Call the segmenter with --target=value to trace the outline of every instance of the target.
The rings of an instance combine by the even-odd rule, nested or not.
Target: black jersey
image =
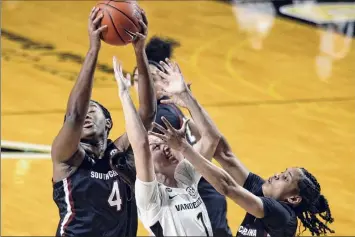
[[[260,177],[252,173],[250,173],[243,187],[261,198],[263,203],[264,209],[264,218],[259,219],[248,213],[246,214],[244,219],[237,232],[237,237],[245,237],[250,236],[261,237],[265,237],[269,236],[274,237],[291,237],[295,236],[296,231],[297,227],[297,218],[293,210],[285,203],[283,203],[271,198],[264,197],[262,190],[262,186],[265,181]]]
[[[135,198],[129,185],[122,181],[118,173],[111,168],[110,163],[110,155],[118,151],[112,142],[101,159],[92,159],[86,153],[82,163],[72,175],[58,182],[53,185],[53,198],[59,209],[60,220],[57,229],[56,236],[101,236],[113,237],[126,236],[136,236],[137,230],[137,212]]]

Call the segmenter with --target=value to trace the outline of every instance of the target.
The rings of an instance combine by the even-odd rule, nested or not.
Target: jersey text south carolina
[[[117,176],[118,175],[116,171],[110,170],[112,171],[108,171],[105,175],[105,173],[100,173],[93,171],[91,171],[91,178],[93,178],[105,180],[109,180],[109,179]]]
[[[199,197],[197,200],[197,201],[189,203],[184,204],[180,204],[176,205],[175,206],[177,210],[177,211],[188,210],[194,209],[198,207],[202,204],[202,199]]]

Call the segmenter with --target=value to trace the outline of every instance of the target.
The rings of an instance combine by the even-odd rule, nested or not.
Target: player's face
[[[106,119],[102,110],[96,103],[92,102],[90,102],[87,115],[86,116],[84,123],[82,133],[82,137],[80,138],[84,138],[88,139],[99,136],[105,133],[106,133]]]
[[[149,144],[152,157],[154,164],[155,172],[160,173],[167,173],[167,171],[173,168],[175,168],[179,161],[176,157],[176,152],[168,147],[167,145],[163,144],[163,141],[159,138],[153,135],[148,136],[149,140]]]
[[[288,199],[294,197],[298,196],[299,193],[298,188],[298,183],[299,181],[302,176],[302,171],[298,168],[288,168],[283,172],[279,174],[276,174],[268,179],[263,185],[263,192],[265,196],[275,198],[273,199],[284,201],[288,201]]]

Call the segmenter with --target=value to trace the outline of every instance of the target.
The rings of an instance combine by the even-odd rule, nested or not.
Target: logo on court
[[[305,3],[292,5],[285,5],[280,8],[280,12],[285,15],[301,19],[318,24],[327,23],[347,22],[355,20],[355,4],[351,3],[323,3],[309,2],[305,1]]]

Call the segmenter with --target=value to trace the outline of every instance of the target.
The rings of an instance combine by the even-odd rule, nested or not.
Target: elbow
[[[214,132],[216,133],[212,133],[212,134],[211,138],[214,142],[216,148],[217,146],[218,145],[220,140],[221,140],[222,136],[222,134],[218,132]]]
[[[229,197],[230,192],[230,188],[231,188],[227,181],[223,179],[220,183],[218,188],[217,189],[217,190],[220,194],[224,196]]]
[[[231,196],[232,190],[235,186],[231,183],[227,175],[223,175],[222,179],[221,177],[218,183],[218,187],[216,187],[217,191],[221,194],[227,197]]]
[[[85,120],[86,114],[80,113],[79,111],[75,110],[71,111],[68,111],[65,115],[64,122],[72,124],[77,124],[83,122]]]
[[[212,127],[212,128],[208,130],[205,134],[205,135],[211,143],[215,144],[217,146],[219,143],[222,137],[222,135],[216,128]]]
[[[208,144],[208,147],[213,148],[213,153],[215,153],[217,147],[222,136],[220,134],[216,133],[212,133],[205,136],[205,138],[206,144]]]

